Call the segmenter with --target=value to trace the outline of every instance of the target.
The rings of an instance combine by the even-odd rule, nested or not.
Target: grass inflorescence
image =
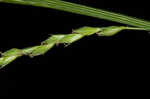
[[[34,57],[39,55],[43,55],[44,54],[48,51],[53,47],[56,45],[62,44],[66,44],[64,45],[67,46],[81,39],[86,36],[91,36],[89,35],[97,34],[99,36],[112,36],[121,31],[124,30],[130,29],[131,30],[144,30],[146,29],[138,28],[131,27],[117,26],[101,27],[102,28],[96,27],[91,27],[85,26],[87,27],[81,27],[83,28],[76,29],[69,34],[58,34],[50,36],[49,38],[44,41],[39,45],[34,46],[21,49],[13,48],[3,53],[1,53],[0,62],[0,68],[2,68],[18,58],[22,56],[26,55],[30,57]]]

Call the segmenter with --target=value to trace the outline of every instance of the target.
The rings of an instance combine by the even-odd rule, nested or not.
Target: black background
[[[145,82],[147,82],[145,76],[149,74],[149,72],[147,72],[149,63],[148,64],[149,51],[149,47],[150,35],[148,32],[140,31],[123,31],[118,34],[112,37],[99,37],[96,35],[84,38],[65,48],[61,44],[59,47],[55,47],[45,55],[34,57],[36,58],[31,59],[28,57],[23,57],[18,59],[4,68],[0,70],[0,84],[1,86],[0,91],[0,96],[4,95],[7,96],[16,97],[20,95],[23,96],[31,96],[50,95],[56,94],[56,97],[61,95],[60,93],[66,92],[62,96],[69,94],[75,94],[72,96],[75,96],[83,91],[90,91],[89,89],[95,88],[99,89],[104,87],[103,92],[109,88],[113,90],[117,88],[114,86],[121,86],[117,90],[127,89],[129,85],[136,88],[138,80],[140,79]],[[0,3],[0,51],[5,51],[11,48],[22,48],[35,45],[46,39],[50,34],[66,34],[70,33],[73,29],[78,28],[84,26],[102,26],[119,25],[123,25],[116,23],[85,16],[68,13],[51,9],[37,7],[8,4]],[[149,6],[146,5],[146,0],[143,4],[141,1],[131,2],[131,0],[122,1],[98,0],[65,0],[86,5],[94,7],[108,10],[134,16],[145,19],[150,20],[149,13]],[[73,92],[73,90],[77,90],[77,92]]]

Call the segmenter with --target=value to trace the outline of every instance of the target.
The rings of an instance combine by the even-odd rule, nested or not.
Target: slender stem
[[[11,3],[17,4],[28,5],[43,7],[57,9],[57,10],[61,10],[74,13],[84,15],[90,16],[98,18],[107,20],[116,22],[120,23],[134,26],[150,30],[150,22],[148,21],[147,21],[140,19],[132,17],[117,13],[113,13],[113,12],[100,9],[90,7],[78,4],[68,2],[60,0],[0,0],[0,2]]]
[[[130,30],[142,30],[147,31],[147,29],[141,28],[129,27],[125,27],[125,29]]]

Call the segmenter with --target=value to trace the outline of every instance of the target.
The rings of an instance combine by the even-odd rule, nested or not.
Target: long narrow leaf
[[[74,13],[84,15],[90,16],[98,18],[107,20],[116,22],[120,23],[134,26],[147,29],[150,30],[150,22],[148,21],[147,21],[140,19],[132,17],[131,17],[124,15],[115,13],[108,11],[103,10],[85,6],[83,5],[72,3],[60,0],[0,0],[0,2],[11,3],[17,4],[30,5],[42,7],[51,8],[59,10],[61,10]]]

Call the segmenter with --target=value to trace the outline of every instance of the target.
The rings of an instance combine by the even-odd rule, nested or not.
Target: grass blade
[[[98,18],[107,20],[116,22],[120,23],[134,26],[147,29],[150,30],[150,23],[149,21],[145,21],[145,20],[132,17],[121,14],[115,13],[108,11],[107,11],[100,9],[90,7],[78,4],[68,2],[60,0],[0,0],[0,2],[12,3],[16,4],[29,5],[42,7],[51,8],[55,9],[69,12],[78,14],[90,16]]]

